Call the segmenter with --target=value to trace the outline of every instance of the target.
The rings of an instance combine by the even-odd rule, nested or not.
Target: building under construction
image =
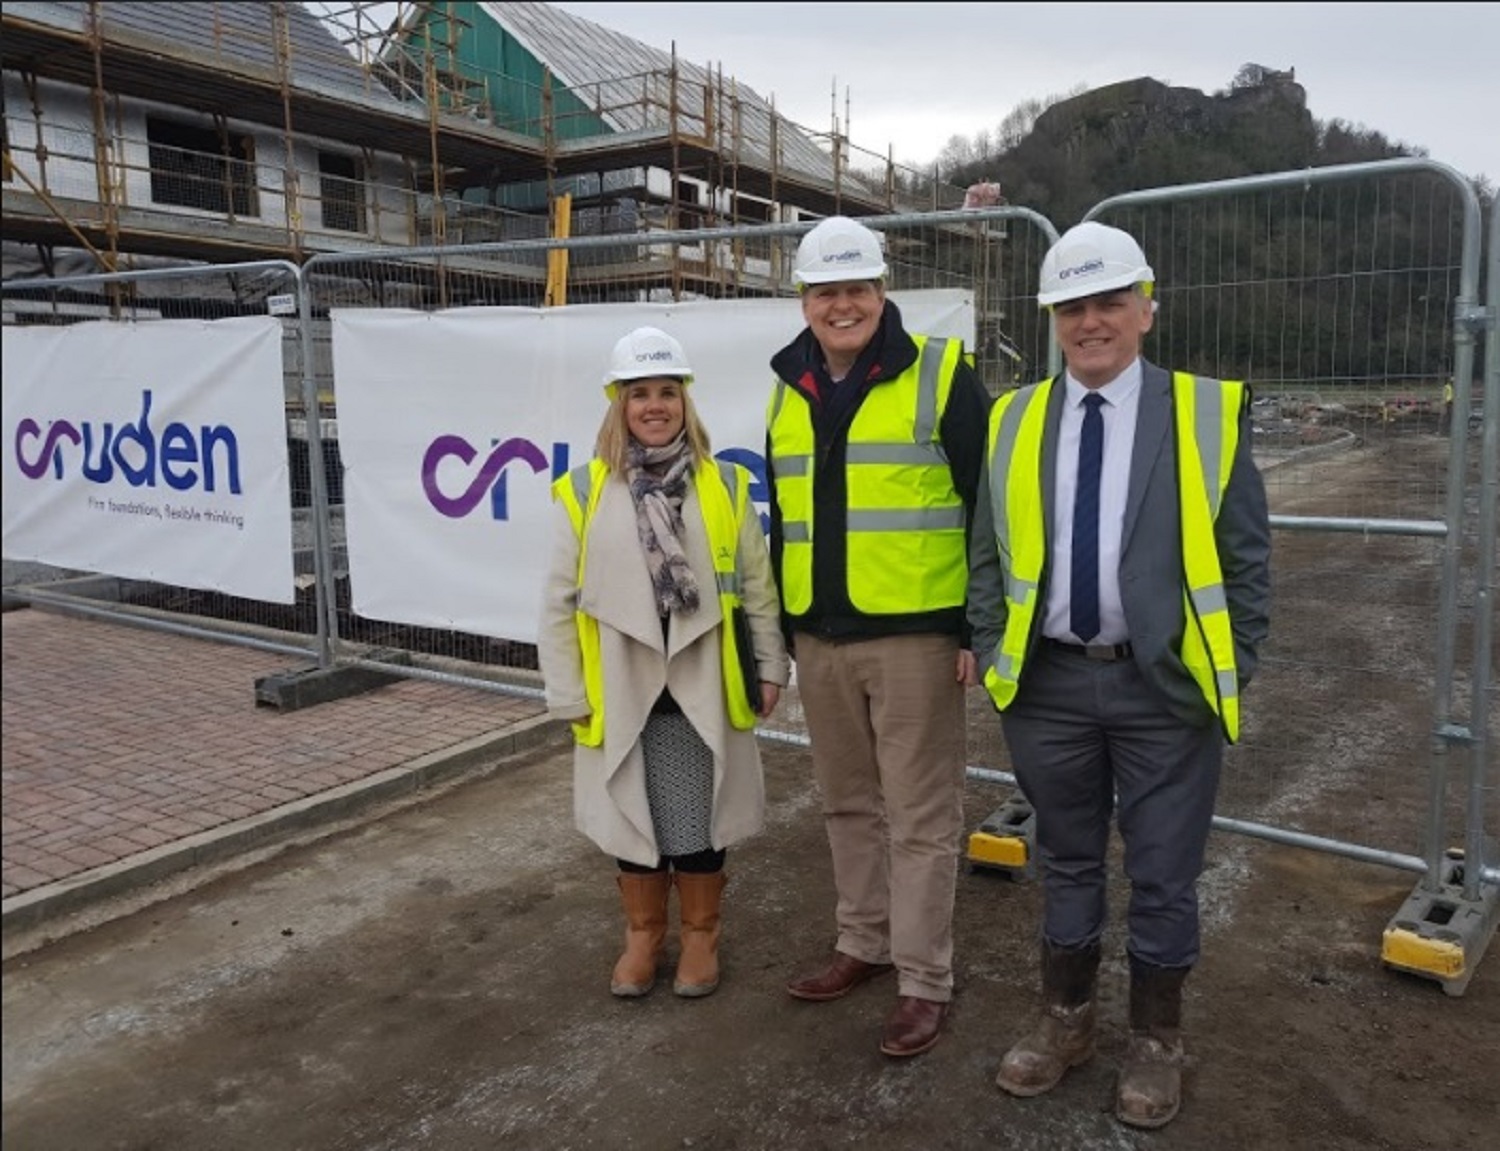
[[[7,3],[3,9],[4,127],[4,234],[7,278],[135,268],[158,262],[228,263],[394,247],[443,247],[498,241],[792,222],[837,213],[864,215],[958,207],[964,192],[850,145],[834,112],[830,131],[818,133],[788,122],[768,101],[715,66],[699,66],[543,3],[92,3]],[[630,268],[576,261],[569,278],[598,300],[655,287],[711,295],[746,290],[746,277],[706,259],[685,272],[682,253],[665,245]],[[508,270],[513,290],[489,295],[498,302],[537,303],[547,275],[545,259]]]

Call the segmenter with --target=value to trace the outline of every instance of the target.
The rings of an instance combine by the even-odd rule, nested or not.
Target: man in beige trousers
[[[885,1025],[879,1050],[891,1057],[917,1056],[937,1043],[953,991],[952,911],[963,820],[965,688],[977,682],[966,630],[967,540],[983,458],[988,399],[964,358],[960,341],[910,334],[884,290],[887,271],[879,236],[851,219],[833,216],[812,229],[799,246],[794,274],[807,327],[771,360],[776,380],[766,416],[772,551],[829,840],[837,895],[835,949],[823,967],[788,984],[789,995],[811,1003],[838,999],[877,975],[897,970],[897,1002]]]

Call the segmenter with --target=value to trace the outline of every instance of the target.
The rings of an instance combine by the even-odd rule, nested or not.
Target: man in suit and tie
[[[1018,784],[1034,811],[1044,893],[1041,956],[1043,1007],[1038,1024],[1005,1054],[996,1084],[1017,1097],[1041,1095],[1094,1054],[1100,940],[1106,925],[1106,859],[1112,818],[1118,822],[1130,892],[1127,916],[1130,1039],[1116,1089],[1116,1117],[1133,1127],[1156,1128],[1170,1122],[1180,1107],[1182,986],[1200,951],[1197,886],[1212,818],[1224,746],[1238,738],[1240,698],[1268,630],[1270,533],[1264,484],[1251,458],[1248,387],[1161,369],[1140,355],[1155,316],[1154,275],[1136,239],[1120,230],[1089,221],[1067,231],[1044,257],[1038,302],[1052,310],[1066,373],[1001,397],[991,411],[986,465],[972,537],[969,612],[983,682],[1000,715]]]

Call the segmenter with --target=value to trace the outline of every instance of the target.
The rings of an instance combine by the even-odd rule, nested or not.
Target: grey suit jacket
[[[1184,622],[1181,534],[1170,372],[1142,360],[1143,377],[1122,534],[1118,582],[1135,662],[1175,716],[1197,727],[1215,721],[1212,712],[1178,657]],[[1270,597],[1270,534],[1264,482],[1252,459],[1248,388],[1236,456],[1214,531],[1232,625],[1241,690],[1254,677],[1258,646],[1268,634]],[[982,479],[972,537],[968,608],[981,675],[991,666],[1005,625],[1004,575],[995,541],[989,468]],[[1060,420],[1066,390],[1059,383],[1050,394],[1042,447],[1040,483],[1049,541],[1037,601],[1043,605],[1051,572],[1050,534],[1053,517],[1055,463]],[[1043,612],[1037,610],[1027,652],[1038,643]],[[1022,683],[1034,663],[1029,658],[1022,670]]]

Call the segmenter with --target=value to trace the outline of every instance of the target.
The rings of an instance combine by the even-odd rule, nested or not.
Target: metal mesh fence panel
[[[1250,382],[1254,393],[1255,452],[1266,480],[1274,524],[1272,633],[1260,672],[1247,694],[1243,745],[1231,750],[1218,805],[1221,814],[1344,843],[1434,853],[1461,841],[1467,803],[1443,764],[1461,760],[1464,742],[1439,739],[1447,722],[1492,723],[1493,700],[1470,698],[1475,613],[1494,609],[1477,591],[1479,532],[1496,511],[1481,486],[1480,431],[1497,413],[1481,410],[1471,333],[1464,328],[1477,288],[1478,217],[1468,185],[1436,164],[1404,161],[1131,194],[1107,201],[1089,214],[1136,235],[1154,266],[1160,310],[1145,355],[1162,366]],[[1494,827],[1497,796],[1488,790],[1484,820]],[[1423,843],[1430,805],[1437,805],[1428,843]]]
[[[397,308],[436,311],[484,305],[623,304],[795,296],[790,274],[797,242],[812,224],[661,231],[640,220],[641,231],[612,235],[616,223],[588,219],[572,238],[318,256],[303,269],[309,307],[308,352],[322,416],[329,469],[334,556],[332,617],[342,660],[379,658],[378,650],[397,651],[412,661],[397,673],[434,677],[505,690],[537,690],[535,649],[529,644],[460,631],[409,627],[363,618],[352,609],[346,558],[340,546],[342,488],[337,442],[337,397],[332,363],[330,313],[333,308]],[[1027,354],[1047,360],[1047,329],[1033,302],[1004,295],[998,266],[1007,247],[1036,262],[1055,233],[1046,221],[1022,208],[985,212],[953,212],[871,218],[885,238],[892,291],[958,287],[974,294],[977,341],[995,354],[975,357],[976,368],[992,393],[1023,380],[1039,365],[1022,361]],[[793,691],[767,732],[801,739],[801,718]]]

